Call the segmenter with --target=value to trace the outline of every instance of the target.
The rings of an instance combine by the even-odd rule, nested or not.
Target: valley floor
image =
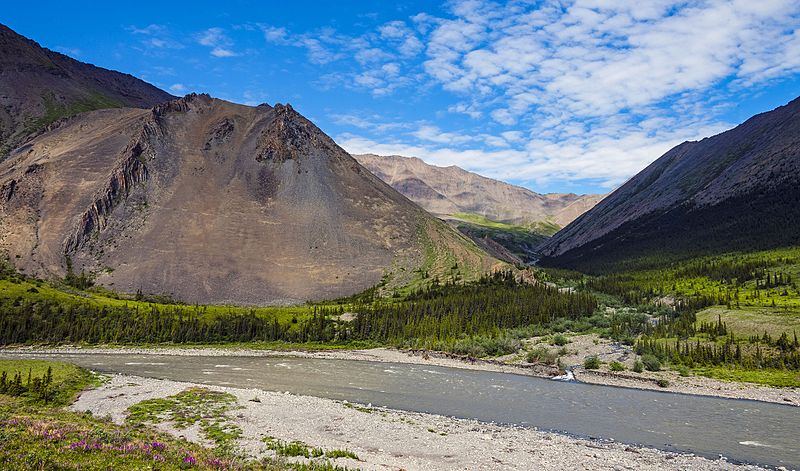
[[[343,457],[334,459],[336,465],[366,470],[403,469],[425,470],[488,469],[660,469],[664,470],[759,469],[751,466],[738,466],[722,460],[715,460],[611,443],[580,439],[531,429],[502,426],[433,415],[359,406],[333,400],[248,389],[229,388],[203,385],[205,389],[227,393],[235,397],[235,405],[228,414],[228,419],[241,429],[241,435],[236,441],[236,446],[252,457],[270,456],[274,453],[265,443],[300,441],[305,445],[326,450],[347,450],[359,458]],[[117,423],[124,422],[128,408],[142,401],[175,395],[199,385],[131,376],[115,375],[105,385],[84,392],[71,408],[76,411],[91,411],[94,416],[109,416]],[[201,443],[205,440],[192,429],[178,429],[166,421],[156,426],[164,431]]]
[[[582,382],[630,388],[659,390],[669,392],[761,401],[800,407],[800,388],[780,388],[733,381],[726,381],[695,375],[683,377],[673,370],[634,372],[630,369],[635,355],[628,348],[590,334],[570,337],[571,341],[566,347],[570,352],[569,356],[564,357],[565,363],[574,373],[576,379]],[[525,362],[523,356],[514,354],[496,359],[476,360],[438,352],[412,351],[383,348],[347,350],[301,351],[292,350],[286,351],[252,349],[244,347],[157,347],[153,348],[137,347],[85,347],[32,348],[20,347],[5,351],[36,353],[75,353],[86,352],[110,354],[119,353],[138,354],[217,356],[280,356],[419,364],[547,377],[557,374],[555,368],[541,365],[533,365]],[[605,362],[601,369],[588,370],[581,366],[585,357],[596,356]],[[627,371],[613,372],[606,367],[610,361],[619,361],[627,366]],[[658,385],[658,380],[667,380],[670,385],[663,387]],[[526,342],[534,343],[542,340],[535,338]]]

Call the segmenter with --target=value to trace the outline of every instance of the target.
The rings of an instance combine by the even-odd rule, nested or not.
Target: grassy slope
[[[137,308],[141,310],[148,310],[153,306],[160,308],[165,308],[171,305],[128,299],[110,292],[94,289],[84,291],[65,286],[57,286],[46,282],[17,278],[0,279],[0,298],[17,298],[22,297],[33,300],[55,300],[66,303],[87,303],[93,306],[101,306]],[[280,322],[289,322],[293,318],[301,319],[310,315],[311,311],[311,306],[273,307],[246,307],[211,305],[183,306],[190,310],[195,309],[211,318],[222,314],[254,312],[260,315],[276,316]]]
[[[500,230],[527,233],[532,233],[545,236],[550,236],[562,228],[559,225],[550,221],[541,221],[526,225],[520,225],[501,222],[489,219],[484,216],[470,213],[457,213],[450,215],[454,218],[480,226]]]
[[[489,219],[483,216],[469,213],[456,213],[451,216],[460,223],[456,224],[459,230],[473,238],[482,238],[486,237],[501,245],[525,262],[530,262],[536,258],[536,248],[550,236],[560,229],[558,225],[547,221],[539,222],[524,226],[495,221]]]
[[[770,317],[789,318],[800,318],[800,247],[715,256],[698,258],[673,264],[663,269],[625,272],[621,274],[631,286],[642,291],[651,291],[656,296],[674,295],[689,298],[701,296],[725,296],[728,292],[743,312],[768,312]],[[763,260],[769,264],[767,271],[774,274],[779,272],[793,276],[793,284],[771,288],[756,289],[756,283],[753,279],[736,286],[704,276],[687,276],[683,274],[690,265],[703,262],[727,262],[744,263],[755,260]]]

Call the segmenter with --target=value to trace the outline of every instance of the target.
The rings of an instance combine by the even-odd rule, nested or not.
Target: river
[[[688,452],[712,458],[722,455],[732,460],[772,466],[800,467],[800,407],[750,401],[708,397],[576,383],[567,383],[512,374],[399,363],[281,357],[229,357],[81,353],[77,354],[28,354],[23,356],[72,362],[92,370],[206,384],[294,393],[397,409],[530,427],[675,451]],[[0,357],[22,356],[4,353]]]

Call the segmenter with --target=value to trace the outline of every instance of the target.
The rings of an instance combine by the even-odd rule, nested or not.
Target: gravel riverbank
[[[697,470],[748,470],[761,468],[650,449],[582,439],[525,428],[502,426],[440,416],[368,407],[356,407],[339,401],[251,389],[203,386],[209,389],[227,392],[236,397],[238,408],[229,416],[243,431],[237,445],[252,457],[271,455],[262,439],[267,436],[286,441],[300,440],[311,446],[327,449],[345,449],[356,453],[360,461],[337,457],[336,464],[364,470],[454,470],[475,469],[622,470],[626,469]],[[143,400],[174,395],[195,384],[113,374],[109,382],[98,388],[84,392],[71,407],[77,411],[90,411],[97,416],[109,416],[117,423],[124,421],[127,408]],[[201,440],[194,434],[162,424],[159,428],[191,440]]]

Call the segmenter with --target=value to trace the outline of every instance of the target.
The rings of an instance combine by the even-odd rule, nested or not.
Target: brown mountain
[[[733,129],[700,141],[683,143],[669,151],[589,211],[551,238],[542,248],[546,258],[543,263],[598,272],[628,266],[641,266],[694,255],[743,250],[765,249],[800,244],[800,98],[772,111],[755,116]]]
[[[257,304],[299,302],[348,295],[377,284],[387,272],[390,285],[401,285],[423,276],[449,272],[456,261],[465,277],[491,269],[497,262],[460,234],[437,220],[370,173],[315,126],[287,105],[247,107],[200,95],[191,95],[149,109],[121,108],[87,112],[63,121],[12,152],[0,166],[0,246],[25,273],[49,277],[65,276],[69,259],[74,269],[95,271],[101,284],[124,292],[167,293],[189,302]]]
[[[148,108],[173,98],[170,94],[132,76],[83,63],[59,53],[43,48],[39,44],[16,33],[0,23],[0,159],[29,135],[38,131],[60,118],[91,110],[116,107],[133,107]]]
[[[549,222],[561,226],[566,225],[599,202],[604,195],[556,194],[539,194],[523,188],[466,171],[456,166],[440,167],[428,164],[418,158],[397,156],[380,156],[372,154],[353,155],[363,165],[380,178],[431,213],[440,216],[448,216],[460,213],[476,214],[491,220],[520,225],[542,222]]]

